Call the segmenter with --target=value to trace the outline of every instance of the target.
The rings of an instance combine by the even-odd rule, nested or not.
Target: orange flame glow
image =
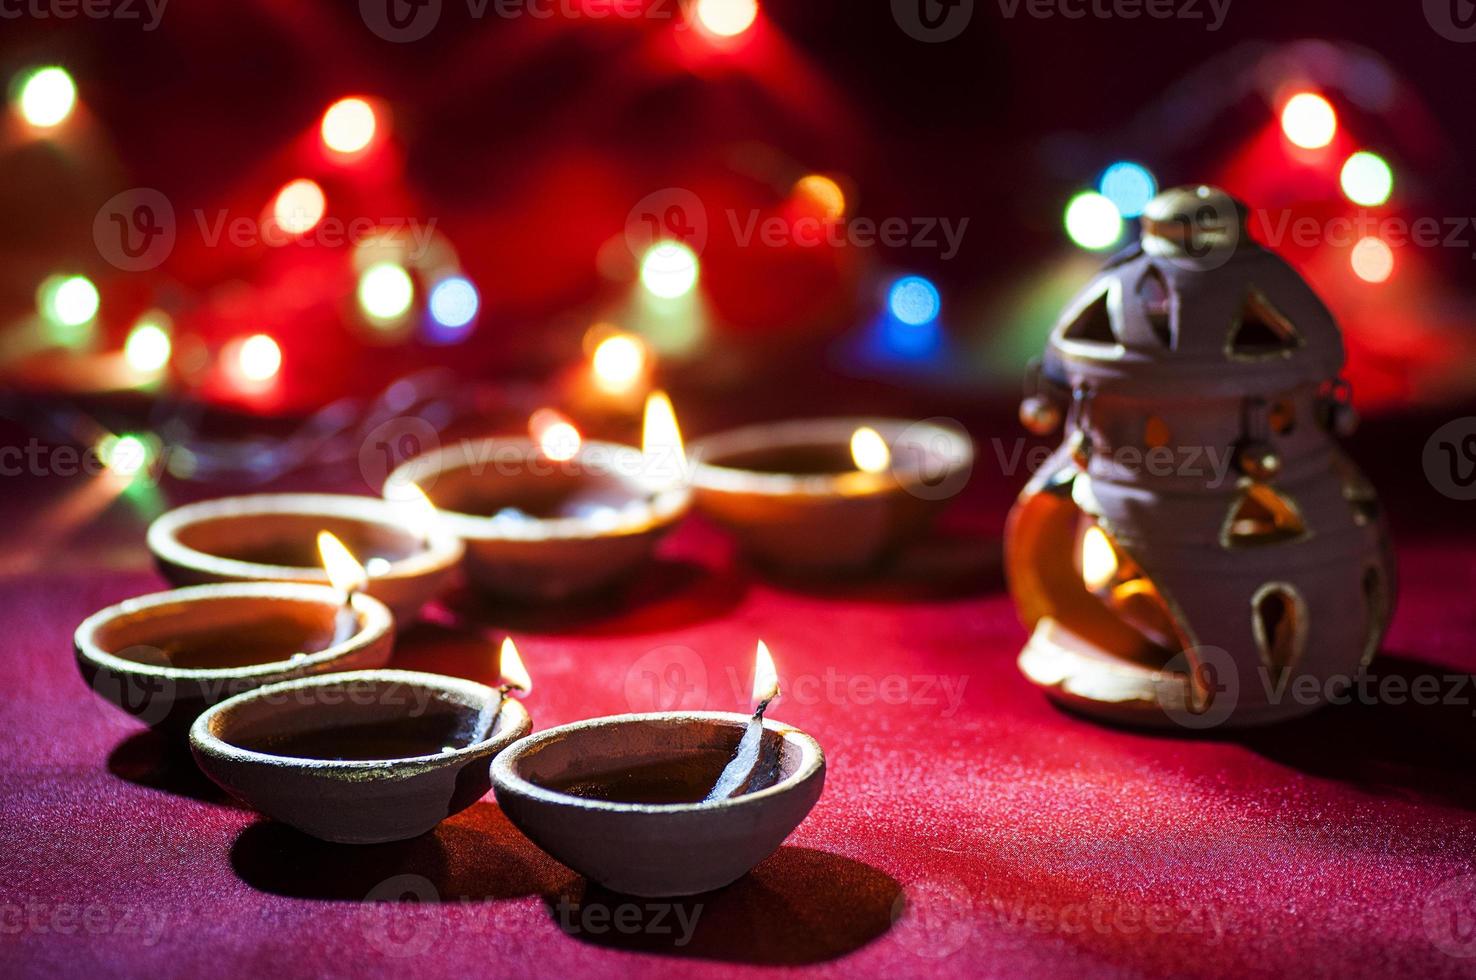
[[[508,637],[502,641],[500,652],[500,675],[505,684],[527,695],[532,689],[532,680],[512,639]]]
[[[645,404],[643,426],[642,449],[647,469],[664,477],[671,477],[673,483],[680,479],[686,468],[686,458],[683,441],[672,403],[666,393],[658,390],[649,395]]]

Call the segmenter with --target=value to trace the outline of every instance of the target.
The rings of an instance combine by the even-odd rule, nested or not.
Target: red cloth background
[[[487,619],[516,635],[538,685],[527,701],[537,727],[651,706],[645,670],[683,663],[690,704],[739,708],[756,637],[768,640],[791,692],[772,715],[811,732],[826,748],[830,772],[821,802],[778,853],[730,889],[680,903],[698,927],[686,946],[667,934],[622,935],[610,925],[625,899],[595,892],[520,836],[489,798],[417,841],[362,849],[320,844],[229,802],[154,735],[98,700],[78,679],[69,647],[74,625],[102,605],[161,587],[142,545],[142,522],[123,505],[35,557],[59,484],[20,481],[4,507],[11,545],[0,587],[6,634],[0,708],[0,973],[69,976],[685,975],[697,966],[726,977],[768,966],[805,966],[830,975],[1072,975],[1469,974],[1476,960],[1452,957],[1472,920],[1459,878],[1476,873],[1471,689],[1464,704],[1347,706],[1253,735],[1163,736],[1099,727],[1056,710],[1018,675],[1013,660],[1024,636],[1000,581],[998,531],[1022,472],[1003,476],[990,438],[1015,439],[1009,420],[971,424],[981,452],[973,482],[939,534],[882,581],[814,590],[766,582],[734,558],[728,540],[697,519],[664,544],[661,561],[623,594],[574,613],[483,609]],[[1470,517],[1419,480],[1419,450],[1433,422],[1380,421],[1356,448],[1388,495],[1399,535],[1402,595],[1379,673],[1448,675],[1476,666]],[[491,652],[444,611],[403,638],[395,664],[487,679]],[[364,901],[408,882],[430,901]],[[674,925],[644,908],[625,922]],[[951,713],[939,682],[963,696]]]

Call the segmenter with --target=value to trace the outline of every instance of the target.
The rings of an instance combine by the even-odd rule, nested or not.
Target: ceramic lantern
[[[1286,263],[1249,239],[1244,206],[1216,188],[1200,187],[1165,191],[1144,212],[1141,242],[1113,258],[1066,310],[1028,384],[1021,421],[1039,435],[1064,426],[1064,442],[1035,473],[1011,512],[1005,539],[1011,592],[1031,636],[1018,661],[1026,677],[1065,705],[1100,718],[1141,724],[1254,725],[1306,713],[1352,682],[1378,651],[1391,606],[1393,564],[1375,493],[1336,442],[1357,424],[1340,371],[1345,357],[1337,325],[1311,289]]]

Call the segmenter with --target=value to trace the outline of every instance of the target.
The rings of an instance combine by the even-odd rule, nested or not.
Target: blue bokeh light
[[[1147,205],[1157,193],[1157,182],[1151,172],[1141,164],[1125,161],[1111,164],[1102,174],[1099,184],[1100,193],[1115,204],[1123,218],[1134,218],[1140,216]]]
[[[893,316],[903,324],[916,327],[932,323],[938,318],[941,310],[941,298],[938,290],[928,279],[918,276],[907,276],[895,281],[889,292],[888,306]]]
[[[431,291],[428,304],[434,338],[442,342],[451,342],[461,339],[467,328],[476,318],[480,304],[478,292],[469,280],[461,276],[452,276],[438,282]]]

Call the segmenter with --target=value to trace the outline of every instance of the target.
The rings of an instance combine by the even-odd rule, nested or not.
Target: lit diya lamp
[[[191,749],[202,772],[233,796],[265,814],[316,838],[339,843],[368,844],[413,838],[478,801],[491,787],[487,761],[531,730],[530,715],[512,693],[528,694],[533,684],[510,638],[500,648],[501,687],[429,673],[393,670],[360,671],[304,679],[262,688],[220,703],[199,716],[190,730]]]
[[[365,591],[390,607],[402,627],[410,624],[422,606],[449,586],[464,551],[459,539],[436,526],[433,504],[412,484],[395,501],[347,495],[309,494],[268,494],[230,497],[186,505],[163,514],[150,525],[147,540],[161,573],[175,585],[254,581],[327,583],[327,574],[318,562],[314,543],[320,530],[330,531],[364,561],[369,574]]]
[[[806,573],[859,571],[874,565],[920,528],[965,483],[973,461],[973,443],[959,430],[935,423],[880,419],[828,418],[749,426],[705,438],[693,445],[695,500],[699,510],[734,533],[748,553],[761,564],[783,570]]]
[[[82,677],[98,694],[148,725],[174,729],[186,728],[203,709],[222,700],[263,685],[337,671],[379,667],[389,662],[393,643],[394,617],[384,604],[361,592],[364,571],[345,550],[327,570],[333,586],[272,582],[201,585],[137,597],[109,607],[87,618],[75,631],[74,648]]]
[[[597,883],[618,892],[643,896],[687,895],[712,890],[735,881],[775,851],[807,815],[821,794],[826,769],[820,744],[805,733],[764,718],[764,710],[778,693],[778,677],[766,646],[758,644],[753,695],[756,709],[751,715],[716,712],[664,712],[599,718],[554,728],[521,741],[495,759],[491,776],[499,806],[514,824],[550,855]]]
[[[404,485],[413,482],[426,490],[438,510],[438,526],[465,541],[468,578],[478,588],[503,598],[559,600],[597,590],[627,578],[631,571],[647,560],[660,538],[687,512],[692,494],[682,481],[686,466],[675,416],[665,395],[657,392],[648,399],[642,448],[583,440],[572,422],[547,409],[534,414],[528,437],[497,437],[463,441],[408,461],[389,475],[384,495],[393,499]]]

